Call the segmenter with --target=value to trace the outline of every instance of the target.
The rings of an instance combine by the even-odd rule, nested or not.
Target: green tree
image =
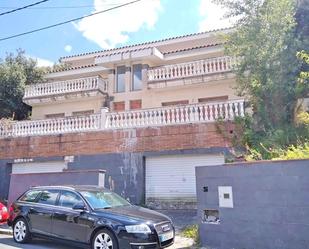
[[[283,0],[215,0],[215,2],[224,6],[230,10],[227,16],[238,16],[235,31],[228,35],[227,40],[226,53],[239,58],[235,71],[237,76],[237,88],[239,95],[245,95],[253,111],[251,122],[246,122],[245,140],[250,150],[255,150],[258,154],[262,154],[260,158],[271,158],[273,148],[283,147],[296,142],[300,139],[305,139],[308,135],[308,131],[301,131],[295,125],[295,111],[299,99],[308,95],[308,87],[304,85],[300,88],[298,77],[303,67],[303,63],[296,56],[297,52],[307,48],[309,38],[307,33],[308,27],[304,20],[309,17],[308,9],[303,9],[303,1]]]
[[[12,53],[8,54],[3,61],[0,61],[0,118],[10,118],[18,120],[26,119],[28,117],[31,110],[31,107],[22,102],[25,86],[28,84],[34,84],[39,82],[43,80],[43,76],[47,69],[37,67],[37,63],[35,60],[26,57],[24,51],[18,50],[16,55]]]

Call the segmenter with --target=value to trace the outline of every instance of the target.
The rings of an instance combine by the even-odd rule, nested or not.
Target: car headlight
[[[148,225],[144,224],[139,224],[141,225],[131,225],[125,226],[127,232],[130,233],[142,233],[146,234],[151,233],[151,231]]]

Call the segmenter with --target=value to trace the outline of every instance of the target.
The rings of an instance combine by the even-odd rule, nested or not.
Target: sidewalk
[[[0,234],[12,235],[12,229],[5,223],[0,223]]]
[[[176,233],[180,232],[182,230],[187,226],[194,225],[192,224],[197,224],[197,210],[155,210],[166,215],[171,218],[175,227]]]

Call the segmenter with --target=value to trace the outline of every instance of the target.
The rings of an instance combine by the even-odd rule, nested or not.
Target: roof
[[[87,68],[93,67],[98,65],[94,64],[87,64],[89,65],[74,66],[76,67],[61,68],[52,70],[48,73],[53,73],[67,71],[82,69]]]
[[[59,185],[55,186],[39,186],[31,187],[31,189],[58,189],[63,190],[61,189],[70,190],[78,190],[76,191],[83,190],[100,190],[105,189],[104,187],[100,187],[95,185]]]
[[[65,56],[60,58],[60,60],[70,58],[83,56],[88,55],[94,55],[107,52],[111,52],[115,51],[116,54],[118,49],[119,50],[127,48],[129,49],[132,48],[145,45],[151,45],[157,43],[166,41],[179,39],[182,38],[195,36],[205,34],[221,31],[224,31],[231,30],[231,28],[223,28],[221,29],[217,29],[209,31],[190,34],[179,36],[167,38],[159,40],[151,41],[137,44],[131,45],[110,49],[96,51],[83,53],[75,55]]]
[[[164,53],[163,53],[164,55],[176,53],[190,51],[192,50],[205,48],[215,46],[221,45],[224,43],[215,43],[211,44],[208,44],[206,45],[193,47],[182,49],[171,51]]]

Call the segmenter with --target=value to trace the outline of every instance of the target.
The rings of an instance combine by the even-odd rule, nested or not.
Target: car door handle
[[[37,210],[34,208],[30,208],[30,211],[33,212],[37,213]]]

